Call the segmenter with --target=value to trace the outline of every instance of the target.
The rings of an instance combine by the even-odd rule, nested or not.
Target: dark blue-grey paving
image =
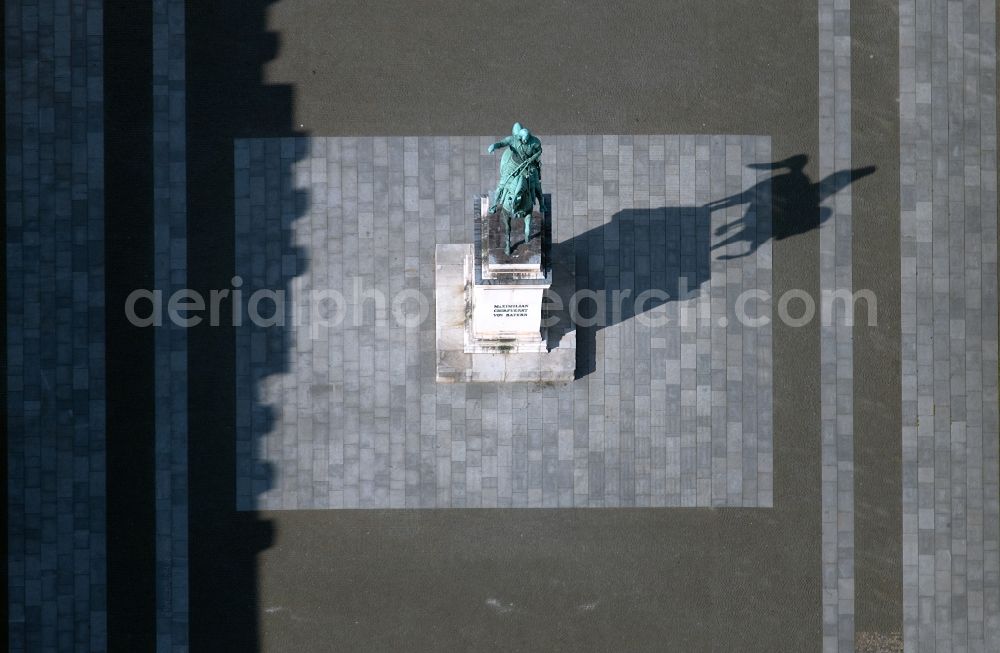
[[[103,64],[102,4],[99,0],[42,2],[14,1],[5,3],[5,60],[7,297],[8,521],[8,618],[10,650],[103,650],[106,646],[106,586],[104,293]]]
[[[734,305],[743,290],[771,290],[770,174],[747,166],[771,160],[768,136],[543,136],[543,185],[552,198],[555,243],[574,271],[578,289],[627,290],[664,289],[675,297],[679,277],[686,277],[691,296],[658,304],[640,315],[611,315],[610,325],[578,338],[589,374],[564,387],[435,383],[434,244],[470,242],[469,201],[495,185],[499,156],[485,154],[492,137],[248,139],[236,141],[236,273],[245,305],[254,291],[286,291],[286,329],[242,325],[237,331],[238,509],[510,507],[711,506],[772,506],[772,365],[770,324],[744,327],[734,317]],[[409,328],[394,314],[392,299],[405,291],[423,296],[429,318]],[[336,307],[344,320],[329,329],[310,319],[309,293],[323,316]],[[390,301],[382,312],[371,298],[355,309],[351,298],[376,289]],[[770,317],[770,302],[749,302],[749,317]],[[348,300],[339,308],[314,294],[327,288]],[[293,183],[282,186],[280,169],[294,167]],[[402,317],[419,312],[417,301],[411,298]],[[282,230],[292,230],[288,251],[282,251]],[[272,301],[260,302],[263,317],[273,315]],[[705,204],[730,198],[712,211]]]
[[[823,653],[851,652],[855,650],[854,625],[854,473],[853,349],[852,318],[845,313],[845,302],[820,301],[821,320],[820,335],[822,557]],[[821,211],[826,213],[820,227],[820,297],[832,297],[839,292],[853,293],[852,256],[852,194],[849,184],[838,193],[835,188],[835,171],[851,170],[851,31],[850,0],[818,0],[819,86],[819,156]]]
[[[996,57],[996,0],[900,0],[900,145],[902,338],[903,602],[905,651],[1000,651],[1000,507],[998,503]]]
[[[187,338],[185,325],[167,318],[155,335],[156,604],[156,638],[158,651],[186,651],[188,647],[188,564],[187,403]],[[167,298],[187,286],[185,66],[184,0],[154,0],[152,13],[153,107],[154,250],[154,285]]]

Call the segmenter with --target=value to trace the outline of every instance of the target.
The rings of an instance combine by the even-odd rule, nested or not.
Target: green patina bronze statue
[[[542,147],[539,139],[515,121],[511,135],[489,146],[488,152],[492,153],[498,148],[506,148],[501,159],[500,170],[500,179],[495,192],[493,205],[489,209],[490,214],[501,210],[505,232],[505,251],[508,256],[511,252],[511,242],[510,229],[512,217],[524,218],[524,243],[529,241],[531,230],[531,218],[536,198],[541,210],[544,211],[544,202],[541,185],[541,159]]]

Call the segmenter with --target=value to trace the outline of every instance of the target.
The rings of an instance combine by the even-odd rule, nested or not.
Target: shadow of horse
[[[573,261],[572,269],[557,271],[551,294],[557,294],[563,307],[550,330],[549,343],[556,343],[568,330],[577,329],[577,379],[596,370],[596,332],[673,301],[697,298],[701,285],[711,280],[711,260],[727,260],[751,256],[768,240],[778,241],[816,229],[832,216],[832,210],[822,202],[857,180],[876,172],[873,166],[835,172],[815,184],[803,170],[809,159],[804,153],[779,161],[748,166],[753,169],[776,171],[772,176],[734,195],[702,205],[623,209],[615,213],[608,223],[551,246],[552,265],[569,268],[568,261]],[[712,212],[740,205],[747,205],[742,216],[711,231]],[[570,303],[576,307],[575,315],[569,309]],[[569,301],[576,292],[577,302]]]

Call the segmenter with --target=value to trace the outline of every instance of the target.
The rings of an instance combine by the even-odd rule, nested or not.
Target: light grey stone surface
[[[771,290],[769,172],[746,168],[749,163],[771,161],[770,138],[743,136],[544,136],[543,184],[553,200],[553,242],[576,279],[576,288],[606,293],[605,326],[577,336],[582,377],[565,388],[494,384],[435,384],[434,245],[471,242],[470,200],[495,185],[497,159],[485,153],[492,137],[248,139],[236,141],[236,258],[245,303],[259,289],[285,290],[284,329],[255,327],[247,318],[237,331],[238,509],[458,507],[772,506],[771,326],[745,328],[734,318],[733,305],[741,289]],[[612,295],[664,288],[672,299],[652,302],[639,316],[613,309]],[[412,327],[402,322],[422,310],[415,296],[399,301],[403,290],[423,296],[428,317]],[[703,204],[741,194],[731,207],[709,212]],[[282,166],[295,166],[290,188],[277,184]],[[334,327],[310,318],[310,298],[318,315],[341,318]],[[769,315],[770,303],[751,304],[750,313]],[[679,277],[685,277],[690,293],[677,300]],[[342,306],[315,293],[325,290],[344,298]],[[381,309],[370,294],[376,290],[387,300]],[[277,364],[285,351],[293,352],[286,367]],[[260,313],[271,316],[272,303],[263,301]]]
[[[904,646],[906,651],[1000,651],[1000,510],[998,504],[997,335],[996,0],[900,0],[900,146],[902,335],[903,571]]]
[[[823,649],[825,653],[854,651],[854,562],[853,345],[852,322],[845,315],[844,303],[822,301],[836,291],[853,292],[852,267],[852,195],[849,183],[839,192],[833,187],[836,171],[851,170],[851,69],[850,0],[819,0],[819,157],[821,210],[820,243],[821,338],[820,349],[821,419],[821,460],[823,628]]]
[[[12,651],[65,650],[101,651],[107,647],[105,464],[105,402],[103,84],[102,1],[41,3],[25,0],[5,3],[6,243],[8,490],[8,648]]]
[[[159,651],[186,651],[188,647],[188,608],[187,365],[187,328],[166,318],[155,335],[156,612],[156,640]],[[180,0],[153,0],[153,143],[155,288],[162,290],[165,305],[173,293],[187,287],[185,60],[184,2]]]

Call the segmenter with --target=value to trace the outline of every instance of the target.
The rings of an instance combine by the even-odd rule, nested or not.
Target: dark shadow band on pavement
[[[4,326],[0,331],[0,395],[6,399],[0,403],[0,451],[8,452],[9,411],[7,405],[8,390],[7,317],[7,210],[0,211],[0,269],[5,270],[5,282],[0,285],[0,309]],[[0,497],[5,508],[0,516],[4,536],[0,548],[3,560],[0,564],[0,571],[5,579],[9,578],[9,495],[8,491],[9,477],[9,462],[1,466],[2,487],[0,487]],[[3,603],[3,618],[0,627],[0,641],[9,641],[9,584],[4,582],[1,592]],[[6,203],[7,193],[7,156],[0,163],[0,183]],[[2,101],[6,117],[7,80],[6,76],[0,82],[3,88]],[[0,145],[7,153],[7,126],[0,133]],[[0,49],[0,62],[6,71],[7,47]],[[6,35],[6,11],[0,17],[0,27]]]
[[[279,50],[278,36],[266,26],[270,0],[231,2],[218,0],[186,4],[188,233],[188,286],[207,296],[209,289],[229,287],[234,270],[234,139],[242,137],[303,135],[293,129],[292,90],[288,85],[271,85],[264,82],[264,66]],[[253,511],[236,512],[235,364],[232,327],[213,328],[206,323],[189,331],[189,410],[190,638],[192,650],[222,650],[261,651],[259,634],[258,555],[273,543],[272,524]],[[221,315],[232,315],[231,297],[223,301]],[[280,170],[280,184],[290,183],[292,170]]]
[[[107,0],[104,4],[104,110],[106,339],[107,571],[108,646],[111,651],[155,650],[156,643],[156,598],[155,519],[154,330],[130,325],[124,310],[127,295],[137,288],[152,288],[154,267],[153,162],[152,5],[125,0]]]

